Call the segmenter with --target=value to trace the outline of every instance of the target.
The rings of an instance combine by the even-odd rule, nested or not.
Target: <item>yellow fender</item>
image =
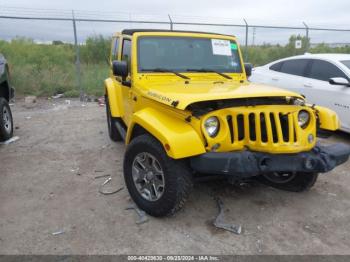
[[[320,128],[327,130],[334,131],[338,130],[340,127],[340,121],[337,114],[333,111],[330,109],[320,106],[315,106],[320,123]]]
[[[109,78],[104,81],[105,87],[105,94],[108,95],[108,99],[112,117],[121,117],[124,115],[124,111],[122,107],[122,92],[121,87],[120,85],[116,85],[114,81],[110,78]]]
[[[131,122],[127,132],[126,140],[126,144],[130,143],[131,136],[133,128],[136,124],[140,125],[142,127],[155,137],[157,140],[161,142],[168,156],[175,159],[184,158],[205,153],[205,148],[197,132],[193,129],[191,125],[183,120],[168,116],[165,112],[158,111],[151,108],[146,108],[133,114]]]

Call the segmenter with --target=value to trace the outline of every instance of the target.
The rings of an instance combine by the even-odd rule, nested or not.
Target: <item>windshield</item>
[[[341,61],[344,65],[350,69],[350,60],[345,60],[347,61]]]
[[[213,71],[231,73],[242,73],[242,69],[239,56],[237,44],[233,41],[218,39],[203,38],[181,37],[140,37],[138,44],[138,71],[141,72],[153,71],[160,68],[164,71],[166,70],[179,72],[198,71],[206,72]]]

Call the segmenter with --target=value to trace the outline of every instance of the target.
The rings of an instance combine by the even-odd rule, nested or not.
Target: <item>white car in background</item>
[[[318,105],[327,107],[335,111],[339,116],[341,123],[341,130],[350,133],[350,54],[307,54],[303,55],[291,57],[275,61],[264,66],[253,68],[251,77],[248,79],[252,82],[267,84],[291,90],[301,94],[305,96],[308,103],[314,103]]]

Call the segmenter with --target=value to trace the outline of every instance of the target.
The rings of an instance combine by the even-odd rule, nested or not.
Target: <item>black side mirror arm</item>
[[[129,87],[131,87],[131,81],[122,80],[121,84],[122,82],[122,85]]]

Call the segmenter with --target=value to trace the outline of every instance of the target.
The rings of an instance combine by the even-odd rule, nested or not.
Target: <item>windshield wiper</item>
[[[163,68],[154,68],[150,69],[143,69],[140,71],[156,72],[168,73],[172,73],[184,79],[190,79],[190,78],[182,74],[175,71]]]
[[[216,73],[227,79],[231,79],[233,78],[228,75],[215,70],[203,68],[200,69],[188,69],[185,71],[191,72],[189,71],[196,72],[212,73]]]

